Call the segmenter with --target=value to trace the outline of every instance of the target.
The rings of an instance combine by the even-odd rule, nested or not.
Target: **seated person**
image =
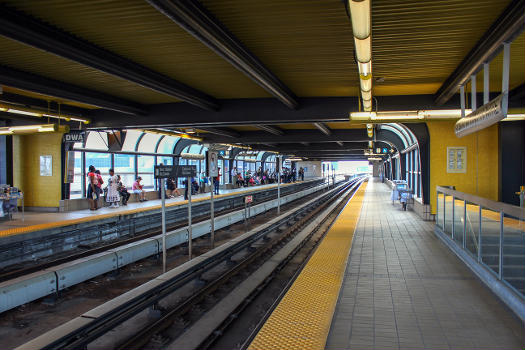
[[[120,175],[117,175],[118,182],[117,189],[122,199],[122,205],[127,205],[128,199],[129,201],[130,194],[127,189],[123,184],[121,181],[121,179]]]
[[[136,180],[133,184],[132,189],[133,193],[137,194],[140,202],[147,201],[147,200],[145,197],[145,192],[143,188],[143,185],[140,183],[142,179],[139,175]]]
[[[173,178],[168,178],[167,181],[167,188],[168,194],[167,192],[168,198],[175,198],[175,193],[177,197],[178,196],[182,196],[181,195],[177,187]]]

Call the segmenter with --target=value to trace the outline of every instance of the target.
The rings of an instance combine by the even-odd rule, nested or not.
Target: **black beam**
[[[139,115],[147,113],[147,107],[133,102],[108,95],[92,90],[65,83],[60,81],[43,77],[3,66],[0,66],[0,82],[4,85],[20,89],[47,95],[54,97],[71,101],[79,102],[122,113]],[[115,115],[124,119],[128,116]]]
[[[255,126],[260,129],[275,135],[279,135],[281,136],[285,134],[285,132],[281,129],[280,128],[268,125],[265,125],[259,124]]]
[[[200,127],[199,129],[206,131],[211,134],[233,138],[237,138],[241,135],[238,132],[231,130],[222,129],[210,127]]]
[[[197,128],[206,126],[211,127],[217,127],[261,124],[272,125],[292,123],[335,122],[347,122],[349,118],[349,113],[358,109],[358,102],[357,97],[314,97],[299,99],[301,106],[301,110],[291,110],[272,98],[238,99],[221,100],[221,109],[215,112],[207,111],[187,104],[181,103],[149,105],[151,112],[146,120],[142,118],[125,118],[121,115],[105,111],[93,111],[92,116],[93,123],[89,127],[98,128],[138,128],[149,127],[153,128],[166,127],[182,128],[191,127]],[[407,95],[405,96],[377,96],[378,103],[381,111],[420,110],[435,109],[434,95]],[[440,108],[447,109],[459,108],[459,96],[456,97]],[[513,106],[509,102],[509,107]]]
[[[305,146],[301,144],[280,144],[276,145],[277,149],[283,152],[294,152],[307,151],[324,152],[328,153],[330,152],[345,151],[355,149],[368,149],[368,142],[353,142],[345,143],[343,147],[339,146],[336,142],[327,142],[325,143],[309,143],[309,145]],[[378,142],[378,144],[384,144]]]
[[[332,135],[331,134],[331,130],[323,123],[321,122],[317,122],[312,124],[323,133],[328,136]]]
[[[62,113],[67,114],[73,115],[81,117],[89,117],[90,110],[74,106],[63,104],[59,104],[54,101],[49,101],[49,102],[39,99],[35,98],[12,93],[3,91],[5,92],[0,93],[0,102],[27,107],[27,108],[31,108],[58,113],[59,109]]]
[[[333,130],[330,136],[320,134],[313,130],[288,130],[286,136],[280,136],[257,131],[243,132],[235,141],[236,143],[247,144],[280,143],[298,143],[303,142],[318,143],[343,141],[348,142],[363,142],[369,140],[365,129],[351,129],[347,130]],[[216,143],[225,143],[232,142],[230,138],[222,136],[206,135],[202,135],[205,141],[205,142]]]
[[[439,89],[435,95],[436,104],[441,105],[448,101],[468,79],[482,67],[482,64],[489,61],[501,51],[503,43],[511,41],[525,29],[525,0],[514,0],[507,6],[503,12],[483,35]]]
[[[130,60],[95,45],[91,43],[8,7],[0,4],[0,34],[11,39],[54,54],[135,83],[151,89],[174,97],[205,109],[212,110],[218,109],[218,103],[214,98],[202,92]]]
[[[299,105],[297,98],[290,89],[286,86],[254,55],[216,18],[198,1],[190,0],[147,0],[150,4],[216,53],[287,106],[293,109],[297,108]]]

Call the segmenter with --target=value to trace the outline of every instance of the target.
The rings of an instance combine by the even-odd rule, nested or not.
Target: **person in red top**
[[[132,191],[138,195],[139,199],[140,202],[147,201],[147,200],[145,197],[145,192],[143,189],[143,185],[139,182],[143,179],[139,176],[138,176],[132,186]]]
[[[215,194],[219,195],[219,188],[221,173],[221,169],[219,166],[218,171],[218,176],[214,178],[213,177],[214,186],[214,190]]]
[[[100,194],[100,188],[96,171],[95,167],[92,165],[90,165],[88,175],[87,173],[88,181],[87,196],[90,206],[90,210],[98,210],[98,201]]]

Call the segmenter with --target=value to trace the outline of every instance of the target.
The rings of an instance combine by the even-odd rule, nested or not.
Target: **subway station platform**
[[[361,205],[354,203],[353,209],[361,207],[358,222],[352,225],[349,204],[334,224],[325,239],[333,240],[332,231],[340,231],[340,221],[345,222],[346,243],[351,243],[350,253],[347,259],[332,262],[331,271],[341,271],[342,284],[339,280],[325,281],[324,273],[301,283],[301,276],[309,271],[316,262],[314,255],[250,345],[250,349],[261,349],[298,348],[339,350],[344,349],[522,349],[525,342],[525,329],[520,320],[508,309],[489,290],[435,235],[433,223],[423,221],[412,212],[403,211],[399,204],[393,206],[388,187],[376,180],[371,180],[367,186]],[[303,304],[300,312],[287,304],[287,297],[294,293],[294,298],[307,298],[310,303]],[[319,309],[318,301],[327,295],[334,301],[326,303]],[[307,297],[311,290],[320,291],[320,299]],[[340,289],[338,296],[330,290],[334,284]],[[361,200],[355,196],[350,203]]]
[[[55,212],[51,213],[37,212],[25,212],[23,221],[22,219],[22,213],[16,213],[13,220],[4,221],[0,222],[0,238],[20,234],[46,229],[72,225],[85,222],[94,221],[120,215],[126,215],[161,209],[161,199],[142,202],[131,202],[127,205],[116,208],[111,208],[107,206],[102,207],[98,210],[92,211],[88,209],[66,212]],[[225,197],[238,195],[244,193],[249,194],[257,191],[261,191],[276,188],[278,184],[262,185],[229,189],[221,189],[220,194],[213,197],[217,200]],[[179,192],[183,195],[170,199],[166,199],[166,207],[173,207],[187,204],[188,201],[183,198],[184,188],[179,188]],[[209,192],[192,195],[192,202],[197,203],[211,199]],[[284,187],[294,184],[301,183],[299,182],[280,184]],[[318,180],[319,178],[306,179],[305,182]]]

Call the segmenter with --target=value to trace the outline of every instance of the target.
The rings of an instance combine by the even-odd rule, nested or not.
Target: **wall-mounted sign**
[[[84,143],[86,131],[74,130],[73,130],[63,135],[63,142],[67,144],[68,143]]]
[[[467,165],[467,151],[466,147],[447,147],[447,173],[466,173]]]
[[[52,155],[41,155],[40,158],[40,176],[52,176]]]

